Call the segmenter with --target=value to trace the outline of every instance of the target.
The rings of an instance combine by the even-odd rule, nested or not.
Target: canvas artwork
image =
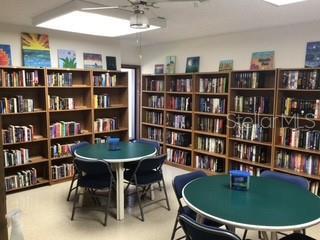
[[[308,68],[319,68],[320,66],[320,42],[308,42],[307,45],[306,54],[305,67]]]
[[[252,57],[250,69],[253,70],[266,70],[273,69],[274,67],[274,51],[267,51],[263,52],[254,52],[252,55]]]
[[[166,73],[169,74],[173,74],[175,73],[176,63],[176,56],[167,56],[166,59]]]
[[[51,67],[50,51],[49,44],[49,40],[48,35],[44,34],[28,33],[23,33],[21,34],[22,44],[22,50],[23,62],[24,66],[29,67]]]
[[[192,73],[199,72],[200,58],[201,57],[189,57],[187,58],[186,67],[186,73]]]
[[[106,56],[107,71],[108,70],[117,70],[117,68],[116,57],[112,56]]]
[[[84,64],[84,68],[87,69],[101,69],[103,68],[102,63],[102,56],[101,54],[89,53],[84,53],[83,58]]]
[[[164,74],[164,64],[156,64],[155,67],[155,72],[154,70],[155,74]]]
[[[221,60],[219,66],[219,71],[232,71],[233,69],[233,60]]]
[[[74,50],[72,50],[58,49],[58,62],[59,68],[69,68],[73,69],[77,67],[76,58],[76,54]]]
[[[2,44],[0,44],[0,66],[11,66],[12,64],[11,54],[11,50],[10,45]]]

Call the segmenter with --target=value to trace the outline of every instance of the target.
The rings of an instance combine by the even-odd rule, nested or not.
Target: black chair
[[[241,240],[238,236],[231,232],[220,228],[212,227],[197,223],[195,220],[186,215],[183,214],[179,216],[179,221],[186,235],[186,239],[189,240]]]
[[[70,199],[72,191],[74,191],[76,187],[75,188],[74,184],[77,179],[78,173],[77,175],[76,167],[75,169],[70,186],[67,198],[67,201],[70,201]],[[85,141],[83,141],[77,144],[73,145],[72,145],[70,150],[73,157],[74,159],[74,152],[78,149],[85,146],[89,145],[89,143]]]
[[[197,215],[196,213],[187,206],[182,205],[182,191],[185,185],[194,180],[202,177],[206,177],[207,175],[202,171],[196,171],[194,172],[193,172],[181,175],[175,177],[172,183],[175,194],[179,204],[178,213],[175,221],[174,228],[172,233],[171,240],[174,240],[176,232],[182,227],[180,225],[178,228],[179,216],[179,215],[183,214],[195,220]],[[205,219],[203,224],[215,227],[220,227],[223,225],[222,224],[206,219]],[[178,239],[181,239],[185,237],[182,237]]]
[[[167,205],[168,210],[170,210],[170,207],[167,193],[164,179],[162,169],[163,164],[166,159],[166,155],[165,154],[159,155],[155,157],[139,161],[135,169],[126,170],[124,173],[124,178],[128,183],[125,191],[128,192],[129,185],[134,185],[136,189],[135,190],[135,194],[137,195],[141,216],[141,220],[144,221],[144,217],[143,208],[152,204],[165,200]],[[164,190],[165,198],[160,199],[149,203],[142,206],[141,199],[150,189],[152,184],[157,183],[161,186],[161,182]],[[158,189],[161,190],[161,188]]]
[[[304,234],[297,233],[293,233],[293,234],[288,235],[280,239],[281,240],[317,240],[315,239],[310,237]]]
[[[112,188],[115,180],[111,170],[110,164],[104,161],[98,160],[84,160],[75,158],[74,163],[78,172],[78,179],[77,184],[75,188],[75,195],[73,205],[72,215],[71,220],[75,219],[74,218],[76,208],[81,208],[76,205],[80,194],[89,194],[93,199],[97,202],[99,198],[105,198],[106,202],[106,206],[103,208],[90,208],[93,210],[103,210],[105,214],[104,223],[103,223],[106,227],[107,223],[107,219],[108,213],[111,197]],[[85,188],[87,190],[86,193],[79,193],[79,187]],[[107,194],[97,193],[97,190],[107,190]]]

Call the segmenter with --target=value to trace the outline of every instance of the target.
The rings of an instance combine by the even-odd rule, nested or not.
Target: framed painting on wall
[[[11,52],[11,48],[10,45],[4,44],[0,44],[0,66],[11,66],[12,64]]]
[[[102,56],[101,54],[89,53],[84,53],[83,57],[84,67],[86,69],[101,69],[103,68],[102,63]]]
[[[76,58],[76,54],[74,50],[70,50],[58,49],[58,64],[59,68],[66,68],[75,69],[77,66]]]
[[[274,68],[274,58],[275,52],[273,51],[265,51],[263,52],[255,52],[252,54],[252,58],[251,63],[250,70],[269,70]]]
[[[308,42],[307,45],[306,52],[305,67],[308,68],[319,68],[320,66],[320,43],[319,41],[317,42]]]

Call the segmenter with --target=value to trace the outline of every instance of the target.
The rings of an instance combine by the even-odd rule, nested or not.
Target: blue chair
[[[189,240],[241,240],[238,236],[231,232],[226,230],[214,227],[210,227],[202,224],[197,223],[195,220],[186,215],[183,214],[179,216],[179,221],[186,235],[186,239]]]
[[[183,214],[195,220],[197,214],[191,209],[187,206],[182,205],[182,191],[185,185],[194,180],[202,177],[206,177],[207,175],[202,171],[196,171],[194,172],[193,172],[181,175],[175,177],[172,183],[175,194],[178,201],[179,206],[178,211],[173,230],[171,238],[171,240],[174,240],[176,232],[182,227],[180,225],[178,228],[179,216],[179,215]],[[205,218],[204,224],[209,226],[218,227],[222,226],[222,224],[206,219]]]
[[[125,191],[128,192],[129,185],[134,185],[136,189],[135,193],[136,193],[140,210],[141,216],[141,220],[144,221],[144,217],[143,208],[154,203],[165,200],[167,205],[168,210],[170,210],[170,207],[167,193],[164,179],[162,171],[162,167],[166,158],[166,154],[162,154],[164,155],[159,155],[155,157],[150,158],[139,161],[135,169],[126,170],[124,173],[124,178],[128,183]],[[165,198],[150,202],[149,204],[142,206],[141,202],[141,198],[151,189],[151,184],[158,183],[160,187],[161,183],[164,190]],[[160,192],[162,190],[159,186]]]
[[[305,235],[306,234],[294,233],[289,235],[288,235],[280,239],[281,240],[317,240],[315,239],[310,237]]]
[[[115,181],[114,177],[112,173],[110,163],[100,160],[84,160],[75,158],[74,163],[78,173],[78,179],[77,184],[75,188],[75,195],[73,205],[71,220],[74,220],[75,210],[80,207],[76,206],[80,194],[89,194],[96,201],[93,203],[99,204],[97,198],[105,198],[107,203],[103,209],[93,208],[93,210],[103,210],[105,214],[104,221],[104,226],[108,225],[107,224],[107,219],[108,213],[111,197],[112,188]],[[107,190],[107,194],[96,194],[96,190]],[[86,193],[79,193],[79,186],[88,190]]]
[[[77,174],[76,167],[72,178],[72,179],[68,194],[67,199],[67,201],[70,201],[70,199],[72,191],[74,191],[76,187],[74,186],[74,182],[75,182],[77,178]],[[89,145],[89,142],[85,141],[83,141],[77,144],[72,145],[70,150],[73,157],[73,158],[75,157],[74,154],[76,150],[82,147]]]

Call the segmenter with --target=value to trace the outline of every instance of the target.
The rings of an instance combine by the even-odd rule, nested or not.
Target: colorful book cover
[[[175,70],[176,66],[176,56],[167,56],[166,59],[166,73],[169,74],[174,74],[176,69]]]
[[[192,73],[199,72],[200,58],[201,57],[189,57],[187,58],[186,67],[186,73]]]
[[[114,56],[106,56],[106,62],[107,70],[117,70],[117,68],[116,57]]]
[[[69,68],[73,69],[77,67],[76,56],[76,54],[74,50],[72,50],[58,49],[58,64],[59,68]]]
[[[21,33],[22,47],[23,64],[27,67],[51,67],[51,60],[50,55],[49,40],[48,35],[44,34],[28,33]]]
[[[155,72],[154,70],[155,74],[164,74],[164,64],[155,64]]]
[[[232,71],[233,69],[233,60],[221,60],[219,66],[219,71]]]
[[[254,52],[252,55],[252,57],[250,69],[253,70],[269,70],[274,68],[274,56],[275,52],[273,51],[266,51],[264,52]]]
[[[102,56],[101,54],[89,53],[84,53],[83,58],[84,64],[84,68],[87,69],[101,69],[103,68],[102,63]]]
[[[11,50],[10,45],[4,44],[0,44],[0,66],[10,66],[12,65]]]
[[[308,42],[307,45],[306,54],[305,67],[308,68],[319,68],[320,66],[320,42]]]

